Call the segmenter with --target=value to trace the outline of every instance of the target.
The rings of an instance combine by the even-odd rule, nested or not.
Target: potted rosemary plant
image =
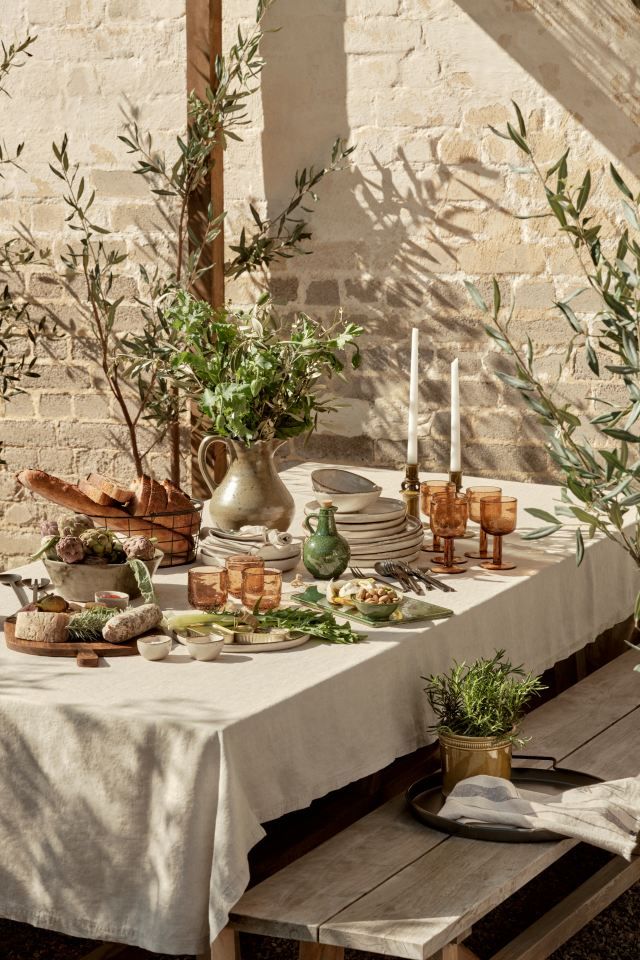
[[[439,737],[443,777],[443,793],[446,797],[459,781],[481,774],[506,778],[510,778],[512,745],[525,742],[518,735],[518,726],[523,717],[528,700],[544,689],[539,678],[513,665],[505,656],[505,650],[498,650],[491,659],[480,658],[471,664],[455,662],[448,673],[423,677],[428,682],[425,690],[429,703],[436,716],[434,727]]]

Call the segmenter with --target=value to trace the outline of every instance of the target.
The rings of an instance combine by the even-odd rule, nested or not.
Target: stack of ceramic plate
[[[289,534],[280,534],[276,531],[265,531],[261,528],[249,528],[249,531],[226,531],[219,528],[212,527],[203,530],[200,539],[200,561],[206,565],[222,565],[228,557],[241,554],[251,554],[262,558],[267,567],[285,572],[294,569],[299,563],[301,552],[301,540],[294,540]]]
[[[424,533],[421,522],[415,518],[407,516],[404,502],[387,498],[381,498],[367,508],[357,513],[336,513],[335,519],[338,532],[349,542],[352,562],[357,566],[372,566],[375,562],[387,559],[401,559],[411,563],[418,558],[423,542]],[[304,506],[306,514],[315,513],[319,508],[319,501],[311,501]]]

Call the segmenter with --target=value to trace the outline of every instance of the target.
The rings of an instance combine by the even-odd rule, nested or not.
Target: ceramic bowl
[[[211,633],[201,637],[189,637],[184,641],[188,652],[191,658],[201,661],[212,661],[217,659],[222,651],[225,642],[225,638],[219,634]]]
[[[401,602],[400,599],[394,603],[382,604],[377,604],[363,601],[359,601],[354,599],[353,602],[358,611],[371,620],[388,620],[391,616],[398,608]]]
[[[151,661],[157,661],[165,659],[171,651],[172,644],[172,640],[170,636],[156,634],[142,637],[137,640],[137,647],[140,654],[144,659]]]
[[[129,604],[129,597],[128,593],[113,591],[96,592],[94,597],[95,603],[108,608],[122,611],[126,610]]]
[[[380,487],[376,487],[369,491],[354,493],[346,493],[330,492],[322,488],[318,488],[314,486],[314,492],[318,494],[318,498],[325,497],[330,499],[338,514],[348,514],[357,513],[370,507],[380,496],[382,491]]]
[[[105,565],[81,563],[70,564],[60,561],[43,558],[43,562],[55,591],[65,599],[83,602],[93,602],[96,593],[105,591],[127,593],[131,600],[139,597],[140,593],[132,571],[127,563]],[[153,559],[148,561],[142,561],[149,571],[150,577],[154,576],[164,555],[161,550],[157,550]]]
[[[311,479],[314,490],[321,491],[331,494],[346,494],[369,493],[379,489],[375,483],[360,475],[347,470],[330,468],[315,469],[311,474]]]

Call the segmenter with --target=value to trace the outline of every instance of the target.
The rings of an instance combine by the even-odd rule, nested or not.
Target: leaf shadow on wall
[[[505,50],[554,98],[618,159],[623,162],[636,174],[640,174],[640,110],[637,94],[640,75],[640,14],[632,0],[566,0],[562,3],[549,3],[544,0],[527,0],[526,5],[505,0],[455,0],[459,7]]]
[[[474,240],[474,230],[457,221],[460,210],[467,214],[470,203],[505,212],[482,188],[498,179],[500,173],[483,165],[475,156],[456,168],[439,163],[434,142],[429,161],[413,165],[401,147],[383,161],[369,151],[364,130],[350,128],[344,31],[345,7],[343,0],[332,0],[319,8],[308,0],[279,0],[267,26],[283,28],[266,36],[261,49],[267,63],[262,78],[264,127],[262,142],[264,186],[269,217],[278,212],[291,190],[293,170],[326,158],[329,146],[339,134],[357,145],[355,166],[322,183],[318,208],[311,215],[311,256],[288,262],[287,272],[274,274],[290,278],[297,290],[299,278],[307,280],[305,308],[315,315],[331,314],[341,302],[348,317],[364,325],[362,371],[330,386],[340,396],[348,409],[348,430],[341,428],[342,413],[324,420],[329,433],[316,432],[298,449],[302,457],[355,463],[392,461],[397,440],[399,453],[406,420],[405,399],[386,398],[390,385],[406,383],[409,369],[408,330],[418,323],[424,335],[423,367],[436,362],[434,378],[424,379],[422,436],[428,436],[434,410],[448,407],[449,342],[481,340],[485,337],[464,290],[456,250]],[[467,201],[448,200],[448,196],[457,180],[465,186]],[[493,379],[477,365],[472,374],[485,381]],[[321,299],[312,299],[317,289],[322,289]]]

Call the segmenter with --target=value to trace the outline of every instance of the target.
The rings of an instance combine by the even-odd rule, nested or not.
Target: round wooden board
[[[52,643],[15,639],[15,617],[7,617],[4,622],[4,632],[6,645],[10,650],[36,656],[76,658],[79,654],[94,655],[95,657],[126,656],[138,655],[136,640],[120,644],[112,644],[105,641],[89,643],[85,642],[74,642]]]

